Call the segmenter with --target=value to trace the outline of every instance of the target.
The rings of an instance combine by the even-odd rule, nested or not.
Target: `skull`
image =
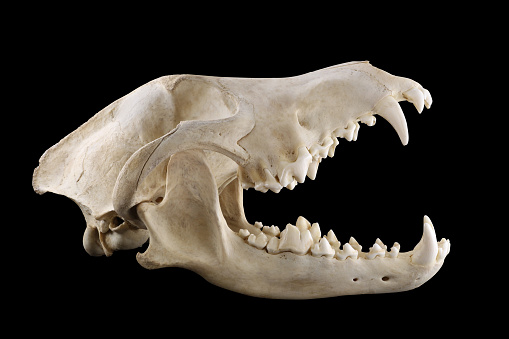
[[[64,195],[74,200],[84,213],[87,223],[83,245],[90,255],[111,255],[115,250],[137,248],[150,239],[147,250],[137,255],[138,262],[145,268],[181,267],[195,271],[211,283],[243,294],[272,298],[317,298],[353,294],[395,292],[418,287],[431,278],[441,267],[450,249],[450,242],[444,238],[438,243],[430,218],[424,217],[422,239],[412,251],[401,253],[398,242],[389,248],[378,239],[366,252],[354,238],[342,245],[332,230],[323,234],[319,225],[300,216],[295,225],[289,224],[284,228],[247,222],[243,208],[243,190],[253,188],[258,191],[279,193],[283,188],[292,189],[307,178],[314,180],[321,160],[333,156],[339,138],[356,141],[361,123],[373,126],[378,114],[392,124],[404,146],[408,141],[408,128],[398,101],[411,101],[419,112],[431,106],[431,97],[428,91],[413,80],[392,75],[363,62],[351,62],[290,78],[266,79],[226,78],[189,75],[166,76],[152,81],[111,104],[44,154],[33,178],[34,189],[41,194],[48,191]]]

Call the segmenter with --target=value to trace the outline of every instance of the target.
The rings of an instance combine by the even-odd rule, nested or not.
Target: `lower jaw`
[[[370,260],[360,258],[341,261],[331,258],[299,255],[289,252],[271,254],[250,246],[242,239],[232,231],[228,230],[227,234],[228,243],[223,258],[214,270],[201,270],[197,266],[196,271],[209,282],[221,287],[250,296],[280,299],[302,299],[321,298],[345,295],[399,292],[417,288],[431,278],[442,267],[443,259],[430,265],[422,266],[411,263],[412,251],[398,254],[398,258],[380,257]]]

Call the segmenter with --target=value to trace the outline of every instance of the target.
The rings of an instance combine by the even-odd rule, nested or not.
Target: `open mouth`
[[[318,223],[311,223],[305,217],[300,216],[294,225],[289,222],[284,229],[275,225],[264,225],[257,220],[252,227],[240,229],[235,233],[249,245],[270,254],[289,252],[299,255],[306,255],[342,261],[349,259],[356,260],[373,260],[377,258],[412,258],[414,251],[400,252],[400,245],[397,241],[390,247],[377,238],[373,245],[366,250],[351,236],[348,242],[341,244],[333,230],[322,232]],[[294,163],[284,163],[274,175],[268,168],[264,169],[265,181],[254,182],[241,175],[241,184],[244,189],[253,188],[258,191],[279,193],[283,187],[292,191],[298,183],[303,183],[307,177],[312,180],[316,178],[319,165],[323,159],[334,156],[336,147],[339,143],[338,138],[342,138],[348,141],[356,141],[359,133],[360,123],[370,126],[374,126],[376,122],[375,114],[384,117],[396,131],[404,145],[408,142],[408,132],[406,120],[394,99],[389,97],[377,106],[385,107],[365,114],[343,127],[333,130],[330,136],[325,137],[320,143],[314,144],[309,147],[300,147],[297,152],[298,156]],[[435,232],[429,217],[424,216],[423,239],[436,243],[436,255],[434,243],[426,247],[433,252],[419,256],[434,256],[437,261],[443,260],[450,250],[450,241],[444,238],[437,242]],[[432,100],[429,92],[424,89],[415,88],[406,93],[405,99],[413,103],[420,114],[424,107],[430,108]]]

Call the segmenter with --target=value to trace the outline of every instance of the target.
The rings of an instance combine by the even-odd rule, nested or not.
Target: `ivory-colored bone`
[[[172,75],[153,80],[114,102],[44,153],[33,175],[33,188],[38,193],[52,192],[72,198],[82,210],[87,224],[83,240],[84,249],[91,255],[112,255],[114,251],[139,247],[148,240],[148,249],[136,256],[140,264],[149,269],[178,266],[195,271],[213,284],[248,295],[272,298],[317,298],[352,294],[398,292],[421,286],[439,270],[450,250],[450,242],[444,238],[438,243],[430,218],[424,217],[422,239],[411,252],[401,252],[399,242],[389,248],[378,238],[367,251],[352,237],[348,243],[341,244],[333,231],[323,232],[318,224],[299,217],[295,225],[283,227],[249,223],[244,216],[242,195],[243,189],[278,192],[305,183],[306,176],[314,180],[323,159],[334,156],[340,138],[356,142],[361,125],[374,126],[377,114],[390,122],[404,146],[409,140],[407,123],[398,101],[407,100],[413,103],[419,113],[432,105],[431,93],[415,81],[391,75],[364,62],[351,62],[293,77],[273,79],[226,78],[192,75]]]

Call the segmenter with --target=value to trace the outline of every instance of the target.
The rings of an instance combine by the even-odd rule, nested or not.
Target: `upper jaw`
[[[253,187],[258,191],[263,192],[272,191],[278,194],[284,186],[292,191],[296,185],[305,181],[306,176],[312,180],[316,178],[319,163],[325,158],[334,156],[336,147],[339,143],[338,138],[342,138],[348,141],[357,141],[360,126],[359,122],[373,127],[377,121],[375,115],[379,115],[389,122],[398,135],[403,145],[408,144],[409,136],[407,123],[398,101],[406,100],[414,104],[418,112],[422,113],[424,107],[430,108],[432,103],[431,94],[425,89],[417,85],[404,92],[395,94],[394,96],[388,95],[379,100],[370,111],[360,115],[348,122],[345,126],[341,126],[333,130],[319,142],[306,146],[299,146],[296,151],[297,157],[293,162],[281,161],[273,168],[263,168],[263,174],[257,177],[266,179],[254,182],[247,180],[244,176],[240,176],[242,188],[247,189]]]

